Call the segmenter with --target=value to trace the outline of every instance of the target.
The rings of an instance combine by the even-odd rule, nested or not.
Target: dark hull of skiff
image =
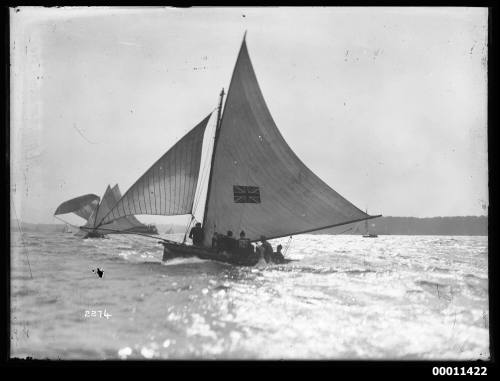
[[[83,238],[83,239],[94,238],[100,238],[98,239],[108,238],[105,235],[97,232],[89,231]]]
[[[167,261],[176,258],[183,258],[196,257],[202,259],[217,261],[239,266],[253,266],[257,264],[260,258],[254,253],[243,255],[229,255],[224,252],[220,253],[210,249],[201,247],[183,245],[181,244],[175,244],[163,243],[164,248],[163,261]]]
[[[176,258],[188,258],[196,257],[201,259],[210,260],[226,263],[238,266],[255,266],[259,261],[258,254],[254,253],[239,255],[237,254],[229,255],[224,252],[218,253],[210,249],[200,247],[177,244],[163,243],[164,249],[163,257],[162,261],[167,261]],[[284,261],[278,264],[285,264],[298,260],[288,259],[284,259]]]

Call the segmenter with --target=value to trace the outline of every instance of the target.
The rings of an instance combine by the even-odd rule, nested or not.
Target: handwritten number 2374
[[[97,317],[101,318],[104,317],[107,319],[109,319],[112,315],[108,313],[107,314],[106,308],[104,311],[100,310],[86,310],[85,313],[85,318],[90,317]]]

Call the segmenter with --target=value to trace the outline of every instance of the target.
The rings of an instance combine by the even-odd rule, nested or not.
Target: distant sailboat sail
[[[82,218],[88,220],[95,210],[100,201],[100,197],[94,194],[87,194],[82,196],[74,198],[63,203],[56,209],[54,215],[59,215],[73,213]]]
[[[211,113],[190,131],[168,151],[148,170],[137,181],[124,195],[119,201],[104,217],[101,224],[105,224],[124,216],[137,214],[160,215],[175,215],[190,214],[192,211],[200,165],[202,145],[205,129],[211,115]]]
[[[368,238],[377,238],[378,236],[377,234],[373,233],[371,233],[369,229],[368,222],[366,219],[364,224],[365,226],[365,235],[364,233],[363,237]],[[372,226],[374,226],[373,223]]]
[[[99,226],[99,230],[97,227],[103,218],[121,198],[121,193],[117,184],[112,188],[108,185],[102,199],[95,195],[86,195],[75,198],[65,202],[57,208],[55,215],[73,213],[87,220],[86,224],[81,227],[81,230],[97,232],[101,234],[109,234],[128,231],[135,229],[140,229],[147,230],[147,226],[143,224],[132,215],[116,219],[110,223]]]
[[[245,230],[247,239],[258,240],[261,234],[271,238],[292,235],[361,220],[371,217],[341,196],[327,185],[302,163],[285,141],[277,128],[267,107],[257,81],[244,40],[239,53],[230,84],[214,150],[214,160],[204,221],[205,237],[205,245],[209,245],[214,231],[220,232]]]
[[[96,209],[93,215],[89,221],[86,226],[92,227],[96,227],[99,223],[110,210],[116,204],[117,200],[115,200],[114,194],[110,186],[108,185],[106,190],[102,198],[100,203]]]

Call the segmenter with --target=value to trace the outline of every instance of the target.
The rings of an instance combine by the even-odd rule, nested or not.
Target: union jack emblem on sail
[[[253,186],[239,186],[233,185],[234,201],[236,203],[260,203],[260,192],[259,187]]]

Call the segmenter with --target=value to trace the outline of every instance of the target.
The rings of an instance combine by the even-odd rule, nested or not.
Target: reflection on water
[[[489,357],[488,315],[487,237],[380,236],[376,239],[364,239],[359,236],[304,235],[295,237],[286,255],[299,261],[284,265],[243,268],[197,259],[180,259],[161,264],[162,248],[155,241],[142,237],[116,236],[103,240],[85,240],[63,233],[47,236],[35,233],[25,233],[22,242],[18,233],[12,235],[11,306],[11,356],[18,357],[77,359],[434,359],[485,359]],[[98,267],[105,270],[100,279],[91,271]],[[288,239],[271,241],[274,247],[280,242],[285,246]],[[29,258],[34,278],[30,277],[26,254]]]

